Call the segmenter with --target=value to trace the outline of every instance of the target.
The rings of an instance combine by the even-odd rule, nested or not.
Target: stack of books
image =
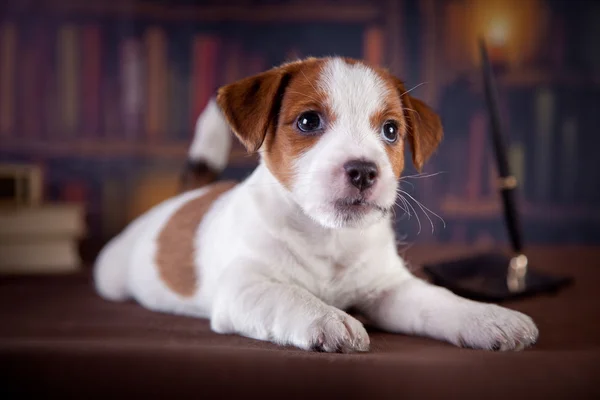
[[[0,274],[19,274],[75,272],[82,266],[79,250],[79,241],[85,233],[84,207],[80,204],[46,204],[41,199],[40,192],[41,180],[38,173],[30,173],[36,169],[28,166],[4,166],[0,170]]]

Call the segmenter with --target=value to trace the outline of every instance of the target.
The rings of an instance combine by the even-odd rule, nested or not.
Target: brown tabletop
[[[555,295],[543,295],[504,304],[533,316],[540,329],[540,339],[535,347],[519,353],[499,353],[461,349],[433,340],[370,331],[372,350],[364,354],[322,354],[281,347],[236,336],[217,335],[211,332],[207,321],[150,312],[133,303],[109,303],[95,296],[88,273],[72,276],[0,278],[0,395],[19,397],[24,394],[48,393],[79,398],[141,395],[154,397],[237,398],[244,396],[269,398],[444,398],[600,398],[600,247],[538,247],[528,252],[531,264],[543,271],[570,274],[576,279],[574,284]],[[406,258],[415,265],[465,253],[466,249],[415,246],[406,251]]]

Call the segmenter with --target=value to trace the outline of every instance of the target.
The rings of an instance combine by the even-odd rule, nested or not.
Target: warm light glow
[[[487,35],[487,39],[491,45],[500,47],[504,46],[508,42],[508,38],[510,33],[510,28],[508,20],[503,18],[498,18],[491,21],[488,30]]]
[[[475,64],[479,64],[479,57],[478,38],[483,36],[489,47],[491,57],[506,63],[510,66],[517,67],[534,57],[538,42],[542,39],[548,23],[548,13],[547,8],[542,0],[462,0],[460,4],[464,7],[463,24],[465,32],[461,34],[469,44],[472,60]],[[460,25],[456,24],[454,29],[458,30]]]

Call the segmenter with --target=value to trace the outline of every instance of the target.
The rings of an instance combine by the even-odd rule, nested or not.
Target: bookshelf
[[[260,23],[321,22],[344,23],[367,23],[375,21],[382,16],[382,8],[375,2],[364,2],[342,5],[338,2],[291,1],[286,4],[243,4],[244,2],[232,2],[228,5],[199,5],[150,3],[137,1],[112,2],[100,2],[73,0],[48,0],[44,1],[24,1],[13,9],[14,14],[40,13],[64,17],[84,17],[105,18],[134,16],[136,18],[153,19],[165,22],[217,22]]]
[[[600,210],[589,207],[582,206],[578,207],[546,204],[533,204],[528,202],[524,202],[518,207],[523,218],[535,221],[548,221],[557,222],[580,221],[585,220],[589,222],[600,222]],[[441,203],[441,208],[444,218],[451,218],[465,220],[486,220],[499,218],[503,218],[503,213],[500,198],[471,201],[455,198],[447,197]]]
[[[153,143],[122,140],[110,140],[102,141],[90,139],[72,139],[68,141],[46,140],[30,140],[0,139],[1,154],[23,155],[37,157],[75,157],[97,159],[124,157],[136,158],[141,157],[164,159],[174,159],[184,161],[190,146],[186,143]],[[230,164],[234,166],[251,165],[258,160],[257,155],[249,154],[241,147],[233,146],[230,158]]]

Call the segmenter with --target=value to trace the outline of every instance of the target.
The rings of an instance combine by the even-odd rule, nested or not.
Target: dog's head
[[[337,58],[311,58],[281,66],[223,87],[219,90],[217,101],[235,134],[250,151],[259,151],[268,168],[308,216],[326,227],[367,226],[390,212],[395,202],[398,180],[404,168],[404,148],[406,140],[411,145],[413,162],[419,171],[442,139],[442,128],[439,118],[428,106],[408,94],[402,82],[384,70],[368,66],[356,60]]]

